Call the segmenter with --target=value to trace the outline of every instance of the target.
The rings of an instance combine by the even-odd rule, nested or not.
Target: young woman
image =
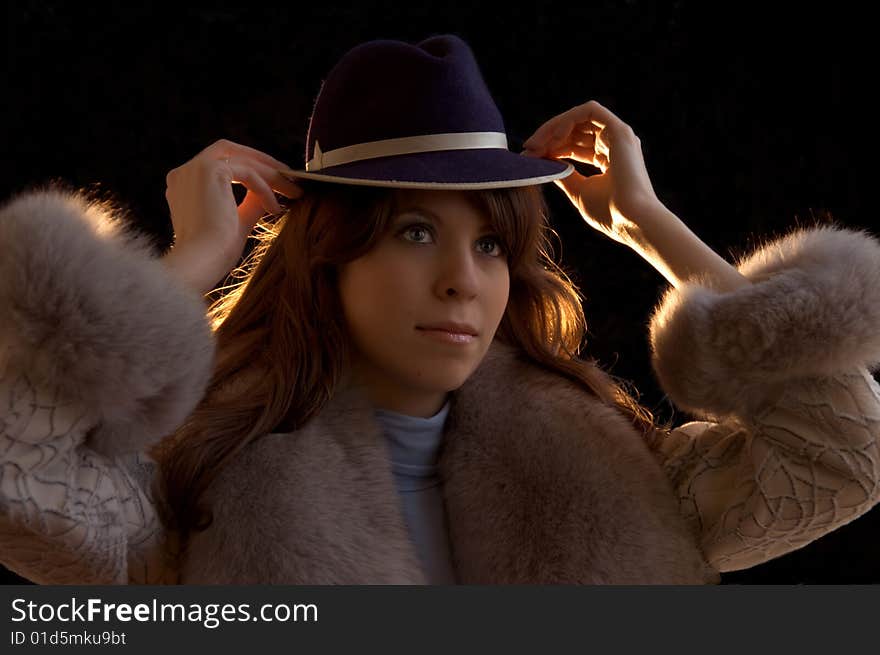
[[[293,170],[264,153],[223,140],[169,173],[167,195],[177,240],[169,255],[156,259],[146,238],[122,229],[116,211],[60,192],[31,193],[9,202],[0,215],[0,354],[1,458],[0,562],[39,583],[702,583],[794,550],[863,514],[880,499],[880,389],[867,369],[880,363],[880,244],[868,234],[830,227],[794,232],[731,266],[700,241],[654,195],[637,138],[623,121],[594,101],[577,106],[540,126],[520,154],[509,152],[501,118],[466,43],[448,34],[413,44],[371,41],[348,52],[324,81],[310,122],[305,170]],[[540,185],[551,181],[562,188],[588,224],[644,255],[672,284],[651,318],[652,365],[675,404],[701,419],[673,429],[660,425],[593,361],[579,356],[586,325],[577,291],[546,254],[547,212]],[[255,225],[261,241],[245,279],[205,312],[204,295],[235,266]],[[560,158],[594,164],[602,174],[584,178]],[[230,191],[233,181],[249,189],[240,207]],[[273,192],[292,199],[284,212]]]

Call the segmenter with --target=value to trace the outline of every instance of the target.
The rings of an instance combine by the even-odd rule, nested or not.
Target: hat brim
[[[556,160],[528,157],[505,149],[484,149],[450,150],[375,158],[324,168],[317,172],[290,169],[278,171],[288,179],[309,179],[342,184],[400,188],[467,190],[516,187],[542,184],[566,177],[575,170],[572,164]]]

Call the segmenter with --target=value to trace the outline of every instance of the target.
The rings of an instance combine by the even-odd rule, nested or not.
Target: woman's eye
[[[481,253],[492,256],[498,256],[502,255],[504,251],[499,239],[496,237],[484,237],[478,241],[478,249]]]
[[[431,240],[431,233],[427,226],[423,225],[410,225],[402,230],[402,234],[410,241],[418,243],[429,243]]]

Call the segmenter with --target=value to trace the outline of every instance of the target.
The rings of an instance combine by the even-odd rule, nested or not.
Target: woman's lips
[[[453,332],[443,329],[417,328],[417,331],[429,338],[445,343],[460,345],[472,343],[477,338],[475,335],[462,332]]]

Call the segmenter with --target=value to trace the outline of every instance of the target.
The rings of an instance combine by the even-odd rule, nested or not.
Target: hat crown
[[[505,132],[502,117],[488,89],[471,48],[457,35],[442,35],[429,38],[415,45],[393,40],[375,40],[357,46],[346,53],[328,74],[321,87],[312,112],[306,144],[306,162],[314,157],[316,143],[323,152],[364,143],[423,135],[471,132]]]

